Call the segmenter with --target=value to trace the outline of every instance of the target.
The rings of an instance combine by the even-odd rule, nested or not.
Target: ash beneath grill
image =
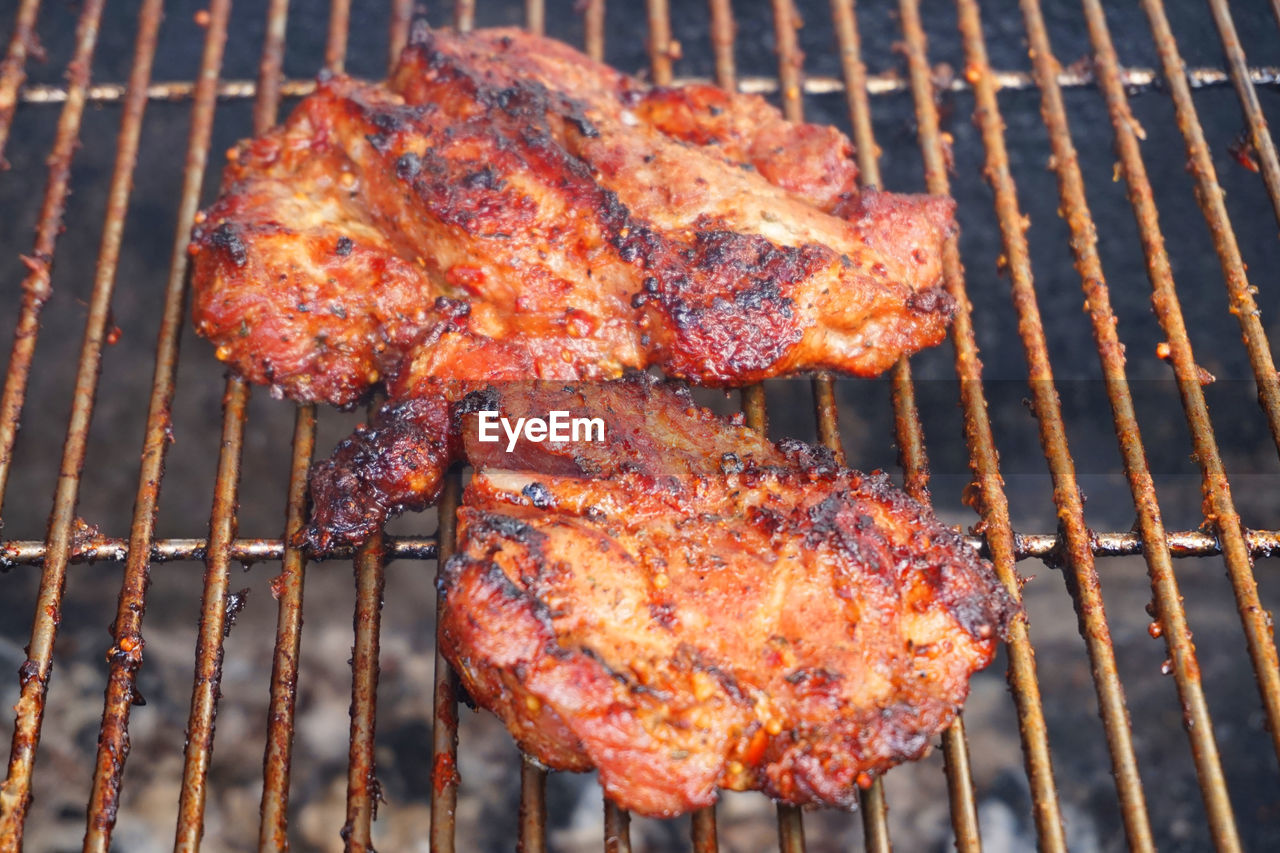
[[[79,513],[109,536],[127,535],[190,109],[185,105],[149,106],[113,308],[121,339],[107,351]],[[1273,529],[1280,518],[1277,457],[1259,414],[1236,321],[1227,314],[1219,267],[1194,200],[1168,98],[1159,92],[1133,98],[1135,114],[1149,132],[1144,148],[1198,358],[1220,380],[1206,391],[1244,522]],[[1133,516],[1057,203],[1036,92],[1001,95],[1041,300],[1091,526],[1126,530]],[[6,538],[41,539],[53,489],[112,161],[119,107],[87,109],[68,211],[4,514]],[[1199,525],[1199,480],[1167,366],[1159,362],[1140,245],[1121,186],[1112,183],[1111,129],[1096,91],[1069,91],[1066,99],[1130,361],[1136,402],[1169,528]],[[1006,283],[996,269],[1000,248],[967,95],[943,103],[954,145],[962,244],[995,430],[1017,529],[1048,532],[1056,523],[1034,423],[1024,408],[1025,371]],[[106,672],[104,656],[122,573],[118,565],[71,567],[28,830],[29,850],[80,850]],[[203,568],[184,562],[153,567],[140,688],[148,703],[136,709],[115,848],[142,852],[172,848]],[[427,849],[435,565],[405,561],[387,568],[376,760],[386,801],[374,826],[374,842],[384,851]],[[295,851],[338,850],[344,817],[354,589],[349,561],[309,567],[290,813]],[[1073,850],[1119,850],[1124,840],[1088,666],[1062,576],[1038,563],[1024,563],[1025,589],[1058,781]],[[1203,850],[1209,843],[1173,680],[1161,675],[1165,644],[1148,637],[1146,566],[1137,558],[1098,564],[1157,842],[1165,850]],[[1250,849],[1280,849],[1280,783],[1221,560],[1176,562],[1242,839]],[[247,849],[255,846],[275,614],[269,565],[233,575],[231,588],[251,590],[227,646],[206,820],[205,850]],[[191,340],[184,348],[158,536],[200,536],[206,532],[220,424],[221,369],[206,346]],[[975,679],[966,717],[985,846],[990,851],[1029,850],[1034,840],[1015,717],[999,661]],[[459,850],[509,850],[514,846],[519,764],[508,734],[491,717],[462,711]],[[22,106],[6,154],[14,169],[0,175],[0,304],[16,305],[20,252],[28,251],[57,107]],[[1258,176],[1233,164],[1229,151],[1242,122],[1232,91],[1219,88],[1196,96],[1245,257],[1260,277],[1280,266],[1274,219]],[[966,526],[977,519],[959,503],[968,475],[949,346],[913,362],[940,514]],[[280,535],[293,410],[255,391],[246,441],[240,517],[243,536]],[[938,754],[886,777],[891,835],[899,850],[949,850],[949,808]],[[840,382],[842,429],[853,465],[893,467],[889,391],[885,382]],[[599,850],[602,833],[599,790],[589,777],[554,774],[548,792],[550,841],[560,851]],[[0,709],[14,704],[39,572],[28,566],[0,579]],[[886,187],[909,191],[922,186],[910,99],[896,94],[873,102]],[[173,0],[164,26],[154,79],[193,79],[203,32],[192,17],[205,0]],[[717,812],[723,850],[755,851],[777,843],[773,808],[759,795],[728,795]],[[290,13],[286,74],[305,78],[318,68],[328,9],[318,0],[295,0]],[[737,4],[739,74],[773,76],[776,67],[769,3]],[[982,10],[994,66],[1026,69],[1021,17],[1011,0],[990,0]],[[58,84],[70,53],[75,8],[44,4],[39,30],[50,59],[30,66],[32,82]],[[356,5],[348,64],[357,75],[379,76],[385,52],[382,4]],[[262,9],[246,3],[234,11],[224,77],[253,79],[262,30]],[[1207,11],[1198,4],[1169,4],[1174,27],[1191,66],[1222,62]],[[705,6],[672,3],[674,33],[685,49],[676,73],[710,75]],[[796,3],[807,25],[800,35],[811,75],[839,75],[826,2]],[[635,9],[613,2],[608,5],[608,60],[630,70],[648,63]],[[858,9],[870,70],[901,68],[892,46],[900,35],[888,3]],[[806,383],[774,383],[769,392],[774,435],[813,436]],[[104,20],[94,80],[125,80],[135,20],[122,14]],[[860,849],[859,817],[820,811],[805,818],[810,851]],[[1141,12],[1126,6],[1109,10],[1123,63],[1151,66],[1156,60]],[[1252,64],[1280,63],[1266,4],[1233,10]],[[1087,52],[1087,39],[1075,3],[1047,9],[1057,55],[1065,64]],[[631,833],[636,850],[687,849],[690,822],[634,820]],[[932,61],[963,67],[952,8],[929,9]],[[218,153],[249,131],[251,105],[235,100],[219,107],[212,150]],[[581,44],[580,21],[568,1],[548,3],[551,34]],[[836,94],[806,100],[809,119],[848,127],[845,100]],[[482,2],[481,25],[520,23],[522,3]],[[355,420],[324,412],[317,447],[325,453]],[[1278,605],[1273,559],[1257,567],[1265,607]],[[1264,287],[1258,298],[1268,324],[1280,315],[1280,290]],[[17,4],[0,4],[0,34],[8,34]],[[0,714],[0,745],[10,740],[12,715]],[[435,526],[422,516],[403,528],[421,533]],[[1263,107],[1274,113],[1274,90],[1263,90]],[[206,180],[206,201],[216,185],[216,162]]]

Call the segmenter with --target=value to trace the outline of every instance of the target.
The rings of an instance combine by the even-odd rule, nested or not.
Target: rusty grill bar
[[[15,104],[56,104],[65,102],[68,96],[67,88],[46,84],[31,84],[16,91]],[[195,84],[189,81],[166,81],[149,84],[145,94],[149,100],[183,102],[193,97]],[[1161,71],[1151,68],[1127,67],[1120,70],[1127,91],[1135,93],[1162,88]],[[1220,68],[1198,67],[1185,71],[1192,90],[1235,85],[1235,77]],[[894,72],[883,72],[867,76],[865,87],[868,94],[875,96],[910,92],[910,83]],[[217,98],[228,101],[256,98],[259,82],[247,79],[219,80]],[[823,75],[806,75],[800,84],[804,95],[820,95],[845,92],[845,79]],[[991,73],[1001,91],[1029,90],[1036,87],[1035,76],[1027,72],[993,69]],[[90,85],[84,94],[88,103],[106,103],[123,101],[127,88],[125,84],[105,82]],[[743,76],[738,81],[739,91],[756,94],[775,94],[781,91],[778,78],[770,76]],[[1248,66],[1241,71],[1250,86],[1276,85],[1280,80],[1280,66]],[[1071,89],[1095,86],[1097,80],[1091,72],[1065,68],[1056,74],[1059,87]],[[307,79],[286,79],[279,82],[282,97],[302,97],[315,91],[315,81]],[[972,88],[963,77],[952,77],[939,87],[949,93],[967,92]],[[673,76],[674,84],[720,81],[720,71],[712,78]]]
[[[1241,847],[1172,557],[1223,555],[1274,746],[1280,756],[1280,671],[1272,627],[1258,597],[1253,560],[1280,550],[1280,531],[1243,528],[1214,434],[1128,101],[1130,93],[1160,88],[1171,96],[1199,201],[1220,262],[1230,311],[1237,316],[1271,435],[1280,449],[1280,382],[1191,93],[1195,88],[1233,84],[1271,203],[1280,223],[1280,166],[1255,88],[1280,82],[1280,69],[1248,66],[1226,0],[1208,0],[1227,67],[1185,69],[1160,0],[1141,2],[1160,55],[1161,69],[1121,68],[1099,0],[1082,0],[1095,67],[1063,70],[1053,55],[1039,0],[1019,0],[1032,60],[1031,72],[991,70],[977,0],[956,0],[966,68],[952,79],[935,79],[917,0],[898,0],[907,72],[869,75],[863,61],[854,0],[829,0],[842,78],[805,77],[793,0],[773,0],[777,77],[739,76],[731,0],[709,0],[710,40],[718,86],[779,95],[786,117],[802,121],[804,95],[845,94],[864,186],[881,184],[869,96],[908,91],[913,99],[928,191],[949,193],[948,162],[935,98],[941,90],[972,93],[1030,379],[1041,446],[1052,478],[1061,531],[1052,535],[1014,532],[984,394],[973,318],[957,241],[949,240],[944,257],[945,285],[959,306],[951,337],[983,535],[969,538],[991,558],[1010,593],[1020,598],[1017,560],[1054,558],[1063,568],[1089,658],[1129,847],[1153,850],[1151,829],[1102,594],[1097,557],[1144,555],[1160,634],[1166,641],[1213,842],[1222,851]],[[306,473],[316,447],[316,408],[297,407],[282,539],[238,539],[236,509],[250,388],[228,378],[208,538],[155,538],[155,521],[170,429],[187,274],[186,245],[205,175],[217,101],[253,97],[253,130],[273,125],[281,98],[307,94],[314,84],[282,77],[288,0],[270,0],[257,81],[219,79],[231,12],[231,0],[211,0],[199,76],[195,81],[151,82],[163,0],[143,0],[129,82],[92,84],[88,77],[105,0],[82,5],[67,86],[23,85],[41,2],[22,0],[0,72],[0,158],[19,107],[44,103],[62,104],[0,408],[0,509],[11,465],[83,114],[87,102],[122,102],[119,141],[50,526],[45,540],[0,541],[0,567],[39,566],[41,579],[6,778],[0,789],[0,851],[20,849],[68,565],[106,560],[124,565],[83,849],[109,850],[129,744],[129,717],[144,649],[142,624],[152,563],[203,559],[206,569],[175,849],[196,850],[200,844],[229,606],[229,565],[237,560],[281,561],[259,835],[261,849],[287,848],[291,759],[307,554],[289,544],[304,524]],[[131,530],[127,538],[77,537],[75,512],[144,113],[153,100],[192,100],[191,124]],[[1039,90],[1058,188],[1138,522],[1130,532],[1095,533],[1088,528],[1054,381],[999,105],[999,90]],[[1125,188],[1139,228],[1155,306],[1205,486],[1206,527],[1192,531],[1166,531],[1144,451],[1085,187],[1063,104],[1063,89],[1096,86],[1107,106]],[[385,564],[398,558],[447,560],[453,550],[462,475],[453,471],[447,480],[436,536],[379,536],[356,552],[339,548],[311,560],[352,559],[356,588],[351,719],[344,840],[349,850],[369,850],[379,797],[374,761],[380,620]],[[1040,848],[1064,851],[1065,836],[1034,657],[1025,618],[1011,629],[1008,670]],[[434,688],[430,841],[434,851],[453,851],[458,790],[458,683],[437,650]],[[896,439],[906,491],[929,502],[929,464],[909,361],[903,359],[890,374]],[[982,849],[964,722],[959,717],[941,739],[953,832],[960,851]],[[538,852],[546,847],[546,771],[527,758],[520,763],[519,849]],[[683,48],[673,40],[667,0],[647,0],[649,71],[656,84],[672,83]],[[843,459],[832,379],[821,375],[812,382],[818,439]],[[886,794],[877,779],[862,794],[865,848],[890,850]],[[332,0],[323,66],[343,70],[351,17],[350,0]],[[604,55],[604,0],[584,4],[584,49],[595,58]],[[630,851],[629,815],[604,802],[605,850]],[[800,810],[778,806],[779,847],[788,853],[805,849]],[[407,42],[413,0],[390,0],[390,60]],[[699,853],[718,849],[715,809],[693,814],[691,842]],[[747,424],[760,431],[768,425],[763,388],[741,392]],[[543,0],[525,0],[525,25],[537,33],[547,26]],[[453,24],[466,30],[475,24],[474,0],[456,0]]]
[[[1223,553],[1222,544],[1214,533],[1203,530],[1166,531],[1162,540],[1173,557],[1184,558],[1216,556]],[[129,553],[129,541],[123,538],[96,536],[85,543],[73,543],[68,559],[69,563],[90,565],[102,562],[125,562]],[[228,545],[231,560],[246,563],[278,561],[296,549],[286,546],[285,540],[268,538],[236,538]],[[160,538],[152,543],[149,560],[154,563],[182,561],[204,561],[208,552],[208,540],[191,538]],[[1091,549],[1096,557],[1116,557],[1142,555],[1147,546],[1141,532],[1093,532],[1090,541]],[[11,540],[0,543],[0,571],[20,566],[40,567],[44,564],[48,551],[46,542],[38,540]],[[386,560],[435,560],[437,553],[437,539],[433,536],[385,536]],[[1057,534],[1023,534],[1014,532],[1015,560],[1050,559],[1057,553],[1061,540]],[[1247,551],[1256,558],[1280,554],[1280,531],[1246,529],[1242,533]],[[317,561],[353,559],[357,551],[350,547],[336,547],[308,557]],[[990,554],[984,537],[969,534],[964,537],[970,545],[986,556]],[[298,508],[299,520],[289,523],[288,530],[295,532],[304,524]]]

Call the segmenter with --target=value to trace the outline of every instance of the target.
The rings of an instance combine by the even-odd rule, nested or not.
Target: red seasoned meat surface
[[[605,378],[648,365],[699,383],[734,385],[822,367],[868,376],[943,338],[954,306],[940,286],[942,244],[954,228],[951,199],[857,190],[849,140],[834,128],[790,123],[762,99],[702,86],[651,88],[555,41],[508,29],[464,33],[420,28],[386,85],[335,75],[323,78],[283,124],[232,149],[219,199],[199,216],[192,243],[195,327],[240,374],[293,399],[350,405],[381,385],[395,398],[407,397],[424,379]]]
[[[459,409],[466,456],[476,468],[459,513],[459,550],[446,564],[440,584],[446,600],[439,641],[473,699],[502,718],[522,748],[552,768],[597,771],[607,794],[621,806],[646,815],[672,815],[714,803],[718,788],[757,789],[786,802],[854,808],[859,787],[898,762],[918,758],[954,717],[967,693],[969,676],[989,663],[1016,607],[988,564],[925,508],[891,486],[883,474],[866,475],[837,465],[827,452],[797,443],[778,446],[693,404],[686,394],[635,377],[619,382],[575,385],[516,383],[467,398]],[[570,444],[479,442],[475,409],[495,410],[510,418],[556,410],[604,421],[605,441]]]

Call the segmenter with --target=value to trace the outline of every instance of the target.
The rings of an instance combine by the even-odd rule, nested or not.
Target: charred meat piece
[[[309,486],[312,509],[308,538],[313,548],[326,551],[334,543],[362,543],[381,528],[385,520],[406,510],[423,510],[437,500],[446,470],[460,452],[452,407],[443,395],[429,395],[385,404],[369,423],[341,442],[330,457],[314,465],[310,473]]]
[[[459,516],[459,550],[443,569],[442,647],[472,698],[501,717],[523,749],[554,769],[597,769],[608,796],[626,809],[664,817],[711,804],[719,788],[760,790],[784,802],[854,808],[859,787],[896,763],[924,755],[932,738],[950,723],[967,694],[969,676],[989,663],[1016,607],[988,564],[926,509],[891,486],[883,474],[866,475],[836,465],[828,453],[796,443],[779,447],[694,405],[686,395],[635,378],[611,384],[502,386],[484,401],[510,418],[555,410],[605,421],[605,441],[564,445],[524,441],[510,454],[502,444],[479,442],[475,415],[463,416],[466,453],[476,469]]]
[[[856,190],[850,142],[835,129],[790,123],[762,99],[705,87],[650,88],[559,43],[510,29],[459,33],[419,29],[387,85],[366,84],[341,75],[325,76],[282,125],[233,149],[218,200],[200,216],[192,241],[195,326],[239,373],[294,399],[350,405],[380,385],[402,399],[427,380],[616,378],[627,367],[661,366],[667,373],[703,383],[731,385],[818,367],[869,375],[943,338],[954,307],[940,286],[942,242],[954,228],[951,199]]]

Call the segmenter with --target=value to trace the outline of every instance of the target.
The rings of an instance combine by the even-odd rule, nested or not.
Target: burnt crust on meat
[[[326,74],[282,125],[233,149],[218,200],[198,217],[191,244],[195,326],[237,371],[294,399],[352,405],[380,386],[399,398],[429,380],[608,378],[650,365],[703,384],[736,385],[782,374],[826,367],[869,376],[943,337],[954,307],[940,288],[942,243],[955,229],[950,199],[857,190],[849,140],[833,128],[791,123],[762,99],[701,86],[651,89],[557,42],[511,30],[458,32],[423,31],[384,86]]]
[[[442,396],[427,396],[389,403],[377,411],[370,424],[361,427],[338,445],[331,457],[316,464],[310,474],[309,487],[312,511],[304,542],[317,551],[329,550],[333,545],[363,542],[379,530],[388,518],[408,510],[423,510],[438,499],[450,461],[458,456],[458,440],[449,403]]]

